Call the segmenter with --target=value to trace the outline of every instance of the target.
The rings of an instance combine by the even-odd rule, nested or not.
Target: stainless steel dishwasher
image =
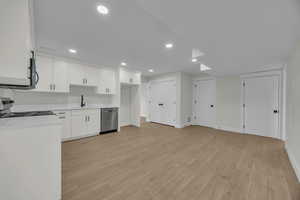
[[[101,133],[106,133],[116,131],[118,130],[118,108],[102,108],[101,111]]]

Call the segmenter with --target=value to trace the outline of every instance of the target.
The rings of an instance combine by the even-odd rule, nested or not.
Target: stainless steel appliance
[[[118,127],[118,108],[102,108],[101,111],[101,133],[106,133],[110,132],[117,131]]]

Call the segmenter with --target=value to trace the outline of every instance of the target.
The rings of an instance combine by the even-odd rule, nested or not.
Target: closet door
[[[161,123],[172,126],[175,126],[176,120],[176,85],[175,81],[164,81],[166,82],[162,82],[160,87],[161,89],[161,93],[160,98],[161,96],[161,101],[163,104],[163,106],[161,106]]]
[[[174,80],[167,80],[169,81],[165,81],[155,82],[151,83],[150,94],[151,103],[150,106],[150,119],[152,122],[164,124],[174,126],[176,122],[176,84]]]
[[[162,103],[160,100],[160,87],[159,83],[155,82],[152,82],[150,88],[150,121],[157,123],[161,123],[161,116],[162,108],[161,110]]]
[[[204,81],[199,81],[195,84],[194,95],[194,109],[195,107],[194,116],[194,120],[196,125],[198,125],[210,127],[214,127],[216,122],[215,104],[216,100],[216,84],[215,80],[202,80]]]
[[[269,76],[265,77],[259,77],[249,78],[244,81],[244,128],[244,132],[246,133],[269,137],[280,138],[279,133],[279,85],[279,76]]]

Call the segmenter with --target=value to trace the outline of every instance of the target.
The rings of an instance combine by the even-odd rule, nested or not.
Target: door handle
[[[211,108],[214,108],[214,105],[210,105]]]
[[[278,110],[274,110],[273,112],[274,114],[278,114],[280,112]]]
[[[158,104],[159,106],[163,106],[165,104]]]

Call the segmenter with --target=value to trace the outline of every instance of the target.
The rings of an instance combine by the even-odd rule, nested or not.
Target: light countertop
[[[24,117],[6,118],[0,119],[0,133],[2,128],[3,132],[4,130],[15,129],[21,129],[26,128],[39,127],[53,125],[61,125],[61,122],[56,115],[52,115],[48,116],[40,116]]]
[[[74,104],[61,104],[55,105],[48,104],[44,105],[16,105],[12,107],[11,111],[14,112],[20,112],[39,111],[53,111],[72,110],[76,110],[93,109],[110,108],[114,107],[118,107],[120,106],[111,105],[95,104],[91,104],[84,107],[80,107],[80,105]]]

